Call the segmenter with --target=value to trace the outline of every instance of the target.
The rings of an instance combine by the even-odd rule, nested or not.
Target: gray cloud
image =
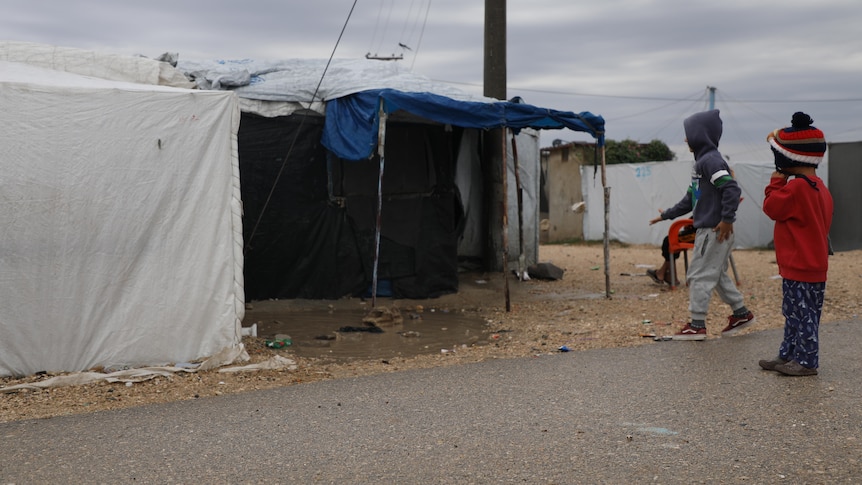
[[[767,160],[770,156],[764,140],[766,132],[788,124],[793,111],[807,111],[831,141],[862,141],[862,122],[857,115],[862,109],[862,36],[858,35],[862,9],[852,0],[822,0],[818,2],[786,0],[699,2],[680,0],[607,0],[600,2],[565,0],[507,0],[507,77],[510,96],[519,95],[537,106],[602,114],[607,121],[608,138],[647,141],[657,138],[677,147],[682,143],[682,118],[707,106],[707,86],[716,86],[716,107],[721,108],[726,130],[721,149],[734,160]],[[350,0],[321,0],[310,2],[271,0],[250,2],[153,0],[146,2],[39,0],[8,0],[3,3],[0,28],[7,40],[28,41],[154,57],[164,52],[178,52],[184,59],[329,57],[354,2]],[[335,52],[337,57],[363,57],[367,53],[403,55],[402,66],[473,93],[482,93],[484,2],[479,0],[358,1]],[[543,140],[583,138],[571,132],[543,133]],[[690,156],[677,148],[679,159]]]

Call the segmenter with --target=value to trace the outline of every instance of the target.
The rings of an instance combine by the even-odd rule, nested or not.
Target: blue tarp
[[[591,134],[602,147],[604,143],[604,119],[600,116],[587,112],[576,113],[537,107],[528,104],[502,101],[489,103],[470,101],[461,101],[430,93],[409,93],[391,89],[378,89],[359,92],[327,101],[324,132],[322,136],[322,144],[339,157],[348,160],[362,160],[371,156],[377,144],[380,102],[387,114],[402,110],[432,121],[466,128],[489,129],[506,127],[516,132],[523,128],[546,129],[559,129],[566,128]]]

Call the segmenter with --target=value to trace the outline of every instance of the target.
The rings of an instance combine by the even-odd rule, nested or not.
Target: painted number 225
[[[651,167],[649,166],[643,166],[641,167],[637,167],[635,168],[636,172],[636,177],[639,178],[643,178],[647,177],[651,175]]]

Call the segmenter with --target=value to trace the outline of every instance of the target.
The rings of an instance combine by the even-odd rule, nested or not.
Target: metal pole
[[[610,219],[609,215],[610,201],[610,196],[611,188],[607,187],[606,170],[606,156],[605,148],[602,146],[601,153],[602,183],[604,195],[604,256],[605,286],[606,284],[606,298],[611,299],[610,274],[610,260],[609,237]]]
[[[379,113],[378,144],[379,166],[377,192],[377,207],[375,233],[375,241],[373,261],[372,282],[371,295],[372,293],[372,309],[376,304],[379,258],[381,231],[382,195],[382,182],[384,173],[385,161],[384,151],[385,141],[386,114],[384,108],[384,101],[381,97],[379,107]]]
[[[513,158],[513,167],[516,186],[518,217],[519,243],[518,276],[519,280],[524,280],[526,274],[524,244],[523,213],[523,190],[520,177],[520,171],[516,141],[516,137],[513,131],[511,139],[511,143]]]
[[[506,128],[503,128],[502,137],[502,193],[503,195],[502,202],[502,268],[504,281],[505,293],[505,304],[506,312],[510,312],[511,308],[508,271],[508,224],[507,169],[507,159]]]

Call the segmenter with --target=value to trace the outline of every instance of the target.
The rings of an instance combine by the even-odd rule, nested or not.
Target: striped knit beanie
[[[777,169],[798,166],[810,166],[817,167],[823,159],[827,147],[823,132],[810,124],[814,122],[810,116],[802,112],[795,112],[792,117],[792,127],[777,129],[768,135],[767,139],[773,152]]]

